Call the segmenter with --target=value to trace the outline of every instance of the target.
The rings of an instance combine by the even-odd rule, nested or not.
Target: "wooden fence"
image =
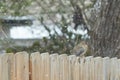
[[[114,58],[109,58],[107,57],[103,58],[99,57],[95,57],[95,58],[91,56],[83,58],[80,59],[73,55],[69,56],[68,56],[65,54],[60,55],[56,54],[49,55],[48,53],[44,53],[40,54],[38,52],[34,53],[33,52],[30,56],[25,52],[18,52],[20,53],[12,54],[1,54],[0,57],[0,80],[120,80],[120,59]]]

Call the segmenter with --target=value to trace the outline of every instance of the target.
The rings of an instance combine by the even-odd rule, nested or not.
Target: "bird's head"
[[[81,41],[80,44],[81,46],[87,49],[88,47],[87,43],[85,41]]]

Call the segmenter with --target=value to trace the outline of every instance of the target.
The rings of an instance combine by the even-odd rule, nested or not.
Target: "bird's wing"
[[[84,48],[81,47],[80,49],[76,51],[76,56],[79,56],[85,52]]]

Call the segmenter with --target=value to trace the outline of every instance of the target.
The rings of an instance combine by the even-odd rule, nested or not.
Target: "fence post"
[[[104,80],[102,79],[103,75],[103,61],[101,57],[98,57],[94,58],[94,65],[95,77],[94,76],[95,80]]]
[[[79,59],[77,59],[78,58],[80,57],[77,57],[75,62],[74,64],[73,71],[73,80],[80,80],[80,68]]]
[[[88,56],[90,57],[86,57],[85,60],[85,67],[84,65],[85,69],[85,74],[84,74],[85,76],[85,80],[94,80],[92,79],[91,78],[92,74],[92,70],[91,72],[93,64],[91,63],[91,59],[93,59],[93,56]]]
[[[24,52],[19,52],[15,54],[15,63],[14,61],[15,66],[15,70],[16,74],[15,72],[16,76],[16,80],[29,80],[29,58],[28,53]]]
[[[119,60],[118,58],[115,63],[116,65],[115,70],[116,68],[116,73],[115,80],[119,80],[120,78],[120,70],[119,63],[120,65]]]
[[[44,78],[40,80],[50,80],[50,58],[49,53],[42,53],[41,56],[41,68],[42,76],[40,76]]]
[[[60,69],[59,64],[59,58],[58,54],[53,54],[51,55],[50,56],[50,80],[59,80],[60,78],[60,73],[59,75],[60,72],[59,67]]]
[[[31,75],[31,79],[34,80],[43,80],[42,77],[41,73],[42,75],[41,68],[41,57],[39,52],[35,52],[37,53],[32,53],[30,57],[30,60],[31,64],[30,66],[31,70],[30,68]]]
[[[0,53],[0,80],[2,80],[2,55]]]
[[[83,57],[81,58],[80,59],[80,80],[85,80],[85,58]]]
[[[68,74],[69,71],[68,64],[69,66],[68,61],[68,56],[65,54],[63,54],[59,56],[60,64],[60,80],[68,80],[69,75]]]
[[[74,55],[70,55],[69,58],[69,68],[68,66],[69,70],[69,80],[74,80],[74,75],[73,77],[74,73],[74,67],[76,60],[76,56]]]
[[[6,55],[8,55],[8,63],[9,67],[8,65],[9,71],[8,70],[9,73],[7,74],[11,75],[9,77],[10,80],[15,80],[16,79],[15,75],[15,71],[14,62],[15,62],[14,58],[15,60],[14,55],[15,54],[11,53]]]
[[[0,80],[9,80],[9,75],[10,77],[8,70],[9,72],[8,63],[8,55],[4,54],[1,54],[0,57],[1,58],[0,61]]]
[[[117,58],[111,58],[110,62],[111,61],[110,67],[111,66],[109,70],[110,70],[111,74],[110,72],[111,76],[110,74],[110,80],[116,80],[116,67],[117,63],[116,65]]]
[[[120,80],[120,59],[118,59],[118,79]]]
[[[48,53],[43,53],[41,54],[38,52],[34,53],[32,53],[30,58],[32,67],[32,72],[31,70],[32,74],[32,80],[50,80],[50,68],[49,55]]]

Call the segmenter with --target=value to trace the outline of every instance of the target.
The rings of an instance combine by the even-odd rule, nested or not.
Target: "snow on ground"
[[[19,26],[21,27],[17,26],[19,27],[14,27],[10,30],[10,34],[11,38],[16,39],[27,39],[40,38],[38,39],[45,37],[49,37],[49,34],[42,25],[40,25],[38,21],[34,21],[32,26]],[[79,29],[76,31],[72,28],[74,27],[69,26],[71,27],[68,27],[68,31],[70,31],[77,34],[82,34],[83,35],[87,34],[87,31],[84,31]],[[54,31],[54,27],[55,29],[58,33],[59,34],[61,35],[62,33],[60,29],[56,26],[52,25],[49,25],[49,27],[51,31],[50,33],[52,34],[56,33]]]

